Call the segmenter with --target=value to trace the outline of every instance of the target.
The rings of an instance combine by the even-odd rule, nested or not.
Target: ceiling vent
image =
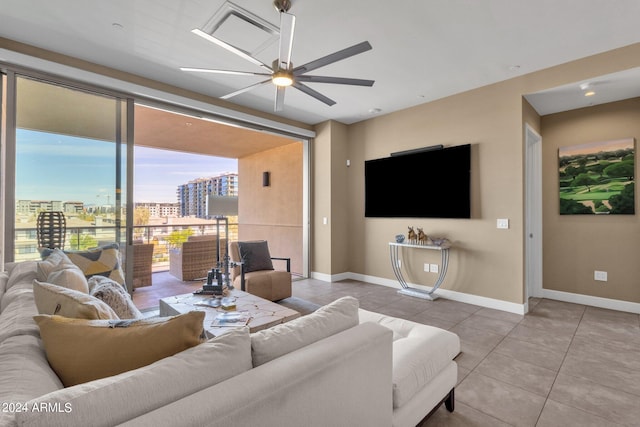
[[[279,28],[250,12],[231,2],[226,1],[221,7],[200,30],[200,31],[223,41],[236,48],[254,56],[279,40]]]

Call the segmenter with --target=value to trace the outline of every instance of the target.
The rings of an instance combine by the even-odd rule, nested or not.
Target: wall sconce
[[[262,177],[262,185],[263,187],[267,187],[270,186],[270,172],[266,171],[264,171]]]

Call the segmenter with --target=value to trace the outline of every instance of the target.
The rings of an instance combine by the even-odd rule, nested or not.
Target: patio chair
[[[292,280],[290,270],[290,258],[271,257],[267,241],[231,242],[229,248],[231,262],[241,263],[231,269],[230,272],[234,287],[268,300],[275,301],[290,297],[292,293]],[[286,261],[286,271],[273,269],[273,260]]]
[[[150,243],[145,244],[134,244],[133,249],[133,289],[152,285],[152,268],[154,244]]]
[[[180,248],[176,248],[170,249],[169,258],[170,263],[169,270],[170,274],[182,281],[192,281],[206,278],[209,271],[216,266],[218,258],[217,255],[218,249],[216,235],[207,235],[205,236],[190,236],[187,242],[184,242]],[[222,260],[226,251],[227,239],[220,239],[220,244],[221,250],[220,259]]]

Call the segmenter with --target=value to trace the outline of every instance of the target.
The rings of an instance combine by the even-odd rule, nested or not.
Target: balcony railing
[[[216,235],[219,231],[221,238],[225,237],[225,228],[221,223],[219,228],[214,220],[210,223],[151,225],[135,226],[133,230],[133,242],[154,243],[153,262],[153,271],[167,270],[169,263],[169,250],[181,236],[184,241],[190,235],[196,236],[203,235]],[[67,227],[65,237],[65,250],[82,250],[108,243],[125,241],[125,229],[121,229],[119,236],[115,226],[88,226],[86,227]],[[15,228],[15,261],[36,260],[40,259],[40,254],[38,250],[37,228]],[[238,223],[229,223],[228,228],[228,240],[237,240],[238,234]]]

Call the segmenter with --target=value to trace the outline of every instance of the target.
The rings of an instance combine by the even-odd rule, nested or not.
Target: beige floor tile
[[[637,426],[640,419],[640,408],[638,396],[627,393],[622,390],[607,387],[585,379],[571,376],[560,373],[553,386],[549,398],[555,401],[620,424],[630,426]]]
[[[561,367],[565,354],[564,352],[553,351],[535,344],[507,337],[496,347],[495,352],[507,356],[541,367],[557,372]]]
[[[544,405],[545,398],[517,387],[474,372],[471,372],[456,389],[456,400],[495,418],[514,426],[534,426]]]
[[[519,323],[509,334],[508,337],[527,342],[534,345],[543,347],[549,350],[562,353],[567,351],[573,338],[573,332],[569,332],[564,334],[554,333],[541,329],[529,327]]]
[[[487,317],[498,320],[514,323],[518,323],[524,319],[523,315],[487,308],[482,308],[474,313],[477,315]]]
[[[556,372],[494,352],[492,352],[473,370],[475,372],[518,387],[546,398],[551,389],[556,376]]]
[[[511,322],[512,321],[499,320],[474,313],[469,317],[460,323],[460,326],[467,326],[471,328],[489,331],[496,334],[504,336],[510,333],[517,323]]]
[[[605,419],[569,406],[551,400],[547,400],[537,424],[536,427],[616,427],[621,425]]]
[[[457,401],[454,412],[450,413],[443,406],[436,411],[430,418],[420,425],[420,427],[505,427],[509,427],[510,425],[480,411],[458,402]]]
[[[596,383],[628,392],[640,397],[640,360],[636,351],[632,353],[614,344],[604,344],[579,338],[576,338],[570,347],[560,372],[567,375],[585,378]]]

